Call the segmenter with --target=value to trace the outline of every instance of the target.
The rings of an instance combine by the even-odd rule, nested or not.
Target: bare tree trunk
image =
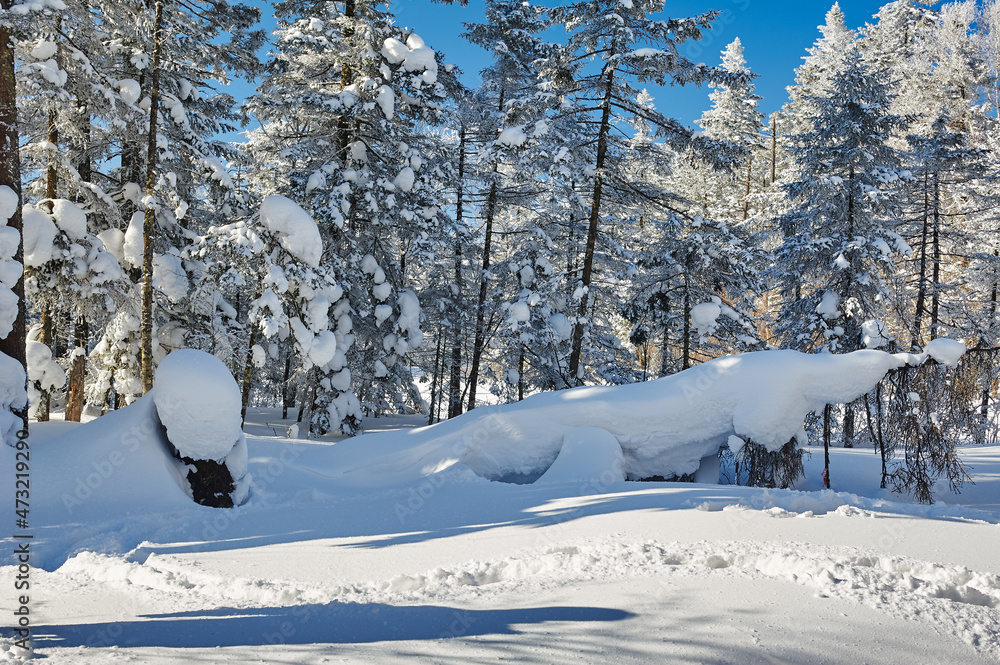
[[[753,157],[752,154],[748,160],[745,185],[744,200],[742,215],[742,221],[745,222],[749,215],[749,209],[750,201],[749,197],[751,192],[751,183],[752,171]]]
[[[87,357],[86,352],[87,340],[89,336],[89,327],[85,317],[79,316],[75,323],[75,344],[67,394],[65,410],[65,420],[71,422],[80,422],[83,408]]]
[[[448,419],[455,417],[462,413],[462,387],[461,383],[462,353],[463,338],[460,313],[456,306],[456,319],[453,323],[454,334],[451,355]],[[463,221],[464,213],[463,200],[464,194],[465,154],[467,135],[466,128],[463,124],[460,130],[459,139],[458,179],[456,195],[456,224],[460,227]],[[454,275],[457,292],[454,296],[457,302],[461,302],[463,282],[462,275],[462,254],[461,239],[456,233]]]
[[[928,237],[930,225],[930,205],[928,183],[929,174],[925,170],[924,185],[924,200],[923,221],[921,235],[920,263],[918,279],[918,287],[913,328],[911,335],[911,347],[922,345],[922,335],[923,315],[926,308],[927,282],[927,259]]]
[[[57,198],[58,184],[57,155],[53,149],[46,172],[46,198],[48,202],[46,206],[50,214],[55,210],[53,201]],[[53,314],[49,305],[45,304],[41,313],[42,323],[42,329],[39,341],[51,349],[55,357],[53,346],[53,327],[52,318]],[[36,410],[36,421],[41,422],[46,422],[50,420],[51,404],[51,394],[49,390],[43,389],[40,396],[40,400]],[[57,115],[55,109],[51,107],[48,118],[49,122],[47,138],[48,142],[54,146],[58,146]]]
[[[589,290],[591,286],[602,197],[603,170],[605,166],[610,128],[610,118],[614,77],[614,69],[607,71],[607,82],[604,95],[602,113],[598,136],[593,195],[581,279],[582,291],[572,338],[572,347],[569,366],[570,380],[577,385],[583,384],[580,369],[585,327],[589,298]]]
[[[431,401],[429,411],[428,425],[434,424],[435,414],[437,408],[439,396],[438,385],[440,373],[440,365],[442,346],[442,342],[443,334],[439,333],[436,348],[434,363],[434,372],[432,377],[431,394]]]
[[[824,420],[824,431],[823,435],[824,445],[824,466],[823,477],[824,487],[830,489],[830,478],[829,471],[830,463],[829,448],[830,450],[832,410],[831,404],[825,405],[823,416]]]
[[[49,308],[45,307],[41,314],[42,324],[39,338],[39,342],[52,349],[53,331],[53,324],[51,312]],[[39,422],[46,422],[50,420],[51,395],[48,390],[42,389],[40,399],[36,411],[36,420]]]
[[[253,364],[253,349],[257,342],[258,330],[258,326],[252,324],[246,357],[242,382],[241,403],[241,428],[245,423],[245,419],[248,407],[252,384]]]
[[[938,174],[934,176],[934,197],[932,239],[933,253],[932,266],[931,303],[930,338],[934,340],[938,335],[940,296],[939,291],[941,263],[940,228],[940,183]]]
[[[991,380],[987,380],[982,391],[980,411],[983,424],[987,423],[989,415],[989,406],[991,398]],[[990,326],[994,326],[997,313],[998,293],[998,279],[994,278],[990,298]],[[1000,257],[1000,250],[994,250],[994,257]],[[996,344],[995,340],[991,343]]]
[[[518,401],[523,401],[525,389],[524,380],[525,349],[523,344],[520,347],[518,361]]]
[[[291,353],[287,352],[285,358],[285,362],[282,385],[282,420],[287,419],[289,406],[294,406],[294,401],[290,401],[289,390],[289,383],[291,364]]]
[[[844,404],[844,417],[843,421],[844,435],[843,447],[847,448],[853,448],[855,439],[855,411],[853,402],[848,402]]]
[[[684,281],[683,288],[683,326],[682,371],[691,367],[691,308],[687,273],[683,277]]]
[[[87,345],[89,337],[89,324],[84,316],[78,315],[75,321],[74,349],[67,393],[64,419],[70,422],[81,422],[84,404],[87,360]],[[76,166],[81,182],[90,182],[92,178],[92,162],[90,156],[90,114],[86,103],[80,103],[77,109],[78,115],[76,122],[79,137],[74,145],[77,151]]]
[[[153,327],[153,254],[156,226],[154,206],[148,201],[144,214],[143,235],[143,275],[141,333],[141,377],[144,395],[152,389],[154,372],[152,343]],[[157,0],[155,7],[150,97],[150,115],[147,139],[147,155],[145,193],[147,197],[152,197],[155,193],[157,162],[157,134],[158,120],[160,63],[163,34],[163,0]]]
[[[774,184],[776,180],[776,163],[777,141],[777,114],[772,114],[771,137],[771,156],[770,185]]]
[[[480,286],[477,304],[474,342],[472,352],[470,371],[468,382],[468,410],[474,409],[476,404],[476,394],[482,354],[484,350],[485,340],[485,310],[488,287],[487,282],[487,272],[491,264],[490,258],[493,232],[493,225],[498,192],[498,187],[495,179],[491,184],[486,207],[482,269],[480,277]],[[495,173],[495,178],[500,176]]]

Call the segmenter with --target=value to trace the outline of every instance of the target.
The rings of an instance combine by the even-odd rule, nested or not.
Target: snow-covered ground
[[[997,663],[1000,655],[1000,445],[964,449],[975,483],[957,497],[939,487],[939,504],[924,507],[878,489],[879,459],[870,449],[835,450],[831,467],[834,491],[821,490],[822,449],[810,448],[800,492],[680,483],[628,483],[567,457],[565,474],[526,485],[492,482],[454,466],[429,475],[387,474],[346,475],[330,461],[341,442],[286,439],[289,426],[275,410],[252,411],[246,431],[253,488],[249,502],[236,509],[212,509],[191,504],[152,438],[149,404],[141,403],[86,426],[54,422],[32,427],[32,533],[31,614],[36,653],[58,663],[264,663],[409,662],[462,663]],[[360,459],[365,446],[397,451],[408,434],[403,431],[353,440],[339,459]],[[13,539],[4,540],[0,579],[14,579]],[[418,416],[366,423],[372,429],[408,428],[423,422]],[[10,583],[0,606],[9,622],[16,598]],[[2,447],[2,469],[12,469],[14,450]],[[14,496],[7,472],[0,483],[1,496]],[[368,459],[387,459],[373,448]]]

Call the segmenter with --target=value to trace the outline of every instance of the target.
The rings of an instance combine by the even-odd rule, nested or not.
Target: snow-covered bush
[[[166,430],[167,437],[181,460],[192,467],[187,476],[194,500],[201,504],[218,507],[230,507],[242,503],[248,497],[250,478],[247,474],[247,448],[241,425],[241,397],[239,389],[229,370],[222,361],[208,353],[192,349],[182,349],[167,355],[157,368],[154,382],[153,399],[158,417]]]

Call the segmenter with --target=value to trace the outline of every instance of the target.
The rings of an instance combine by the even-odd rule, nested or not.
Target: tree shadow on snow
[[[557,622],[615,622],[634,617],[632,613],[617,609],[584,607],[549,607],[491,610],[476,610],[424,605],[398,606],[379,604],[332,603],[319,605],[240,609],[226,608],[166,614],[146,615],[134,620],[109,623],[39,626],[34,631],[35,649],[63,647],[133,647],[200,648],[286,644],[301,645],[320,643],[355,644],[389,641],[436,640],[473,636],[518,634],[517,625]]]

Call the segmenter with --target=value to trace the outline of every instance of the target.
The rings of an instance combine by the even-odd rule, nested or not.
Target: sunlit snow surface
[[[545,474],[532,484],[492,483],[435,447],[425,433],[397,428],[421,424],[419,416],[367,422],[368,430],[389,429],[350,441],[286,439],[293,422],[274,411],[251,411],[246,436],[254,488],[247,504],[232,511],[195,506],[180,488],[175,467],[166,465],[149,399],[82,427],[57,421],[32,427],[32,606],[36,652],[59,663],[323,663],[497,662],[554,663],[994,663],[1000,660],[1000,445],[964,448],[975,482],[957,496],[938,486],[939,504],[925,507],[878,488],[880,461],[871,449],[833,449],[831,492],[821,490],[822,449],[807,448],[806,477],[796,492],[680,483],[621,482],[617,440],[605,426],[588,425],[580,413]],[[13,580],[13,541],[6,539],[0,575]],[[3,446],[2,469],[13,469],[13,449]],[[0,491],[13,497],[12,474],[4,473]],[[624,400],[615,407],[623,412],[643,406]]]

